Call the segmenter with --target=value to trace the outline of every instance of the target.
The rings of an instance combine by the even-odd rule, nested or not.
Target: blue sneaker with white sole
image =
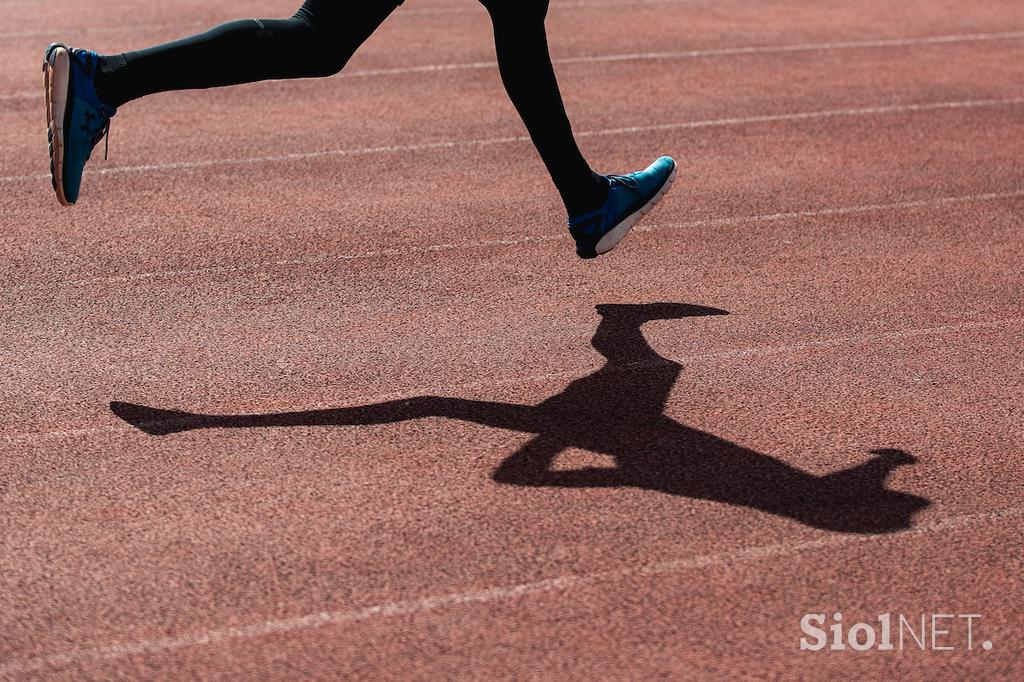
[[[99,58],[95,52],[67,47],[62,44],[54,44],[47,47],[43,66],[52,184],[60,203],[66,206],[76,203],[79,196],[83,170],[94,148],[109,132],[110,120],[117,110],[102,101],[96,92],[94,81]]]
[[[645,170],[622,176],[616,175],[607,176],[609,183],[608,197],[601,209],[569,218],[569,230],[576,243],[578,256],[585,259],[594,258],[615,248],[633,226],[657,204],[668,190],[675,179],[677,168],[675,160],[663,155]]]

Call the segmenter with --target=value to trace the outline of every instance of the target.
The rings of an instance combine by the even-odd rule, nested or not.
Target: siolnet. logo
[[[801,651],[843,651],[848,649],[859,652],[871,650],[886,651],[913,649],[925,651],[938,651],[973,650],[977,647],[979,614],[924,613],[912,615],[885,613],[878,615],[873,622],[858,622],[844,627],[842,612],[836,612],[831,615],[831,623],[826,626],[826,613],[808,613],[800,619],[800,628],[804,636],[800,638],[799,647]],[[987,639],[980,642],[980,648],[986,651],[993,649],[993,643]]]

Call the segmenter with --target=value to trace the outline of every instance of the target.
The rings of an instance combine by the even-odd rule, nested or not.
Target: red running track
[[[587,154],[601,170],[628,171],[665,152],[681,160],[680,183],[615,254],[589,264],[575,260],[554,193],[499,84],[484,12],[470,0],[409,0],[338,78],[156,96],[125,107],[115,121],[111,161],[91,166],[80,207],[62,211],[48,190],[37,60],[52,37],[104,50],[135,48],[239,16],[288,14],[286,2],[110,2],[77,18],[82,2],[3,1],[0,87],[3,371],[0,375],[0,679],[263,678],[784,678],[1022,679],[1023,588],[1020,532],[1024,475],[1024,274],[1024,10],[1017,0],[881,2],[554,0],[549,27],[569,108]],[[800,651],[801,616],[839,611],[846,625],[899,615],[976,614],[969,650],[964,618],[939,619],[938,651],[904,636],[904,651]]]

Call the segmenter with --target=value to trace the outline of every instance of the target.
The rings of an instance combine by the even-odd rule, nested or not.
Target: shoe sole
[[[624,219],[604,236],[595,247],[596,254],[601,255],[613,250],[636,224],[658,204],[671,187],[676,177],[678,170],[678,164],[674,164],[673,169],[666,180],[652,198],[641,208]]]
[[[70,73],[70,55],[65,47],[60,45],[49,48],[43,67],[51,177],[53,188],[60,203],[65,206],[71,206],[74,202],[68,201],[65,194],[63,179],[64,165],[65,135],[67,122]]]

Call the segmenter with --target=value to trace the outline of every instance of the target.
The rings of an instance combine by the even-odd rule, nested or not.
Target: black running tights
[[[230,22],[198,35],[143,50],[102,57],[97,82],[98,95],[115,108],[142,96],[163,91],[216,87],[272,79],[324,77],[338,73],[361,45],[399,5],[402,0],[307,0],[290,19],[253,19]],[[604,179],[592,171],[575,142],[549,56],[545,27],[548,0],[481,0],[491,16],[501,78],[559,192],[570,216],[593,210],[603,204],[606,187]]]

